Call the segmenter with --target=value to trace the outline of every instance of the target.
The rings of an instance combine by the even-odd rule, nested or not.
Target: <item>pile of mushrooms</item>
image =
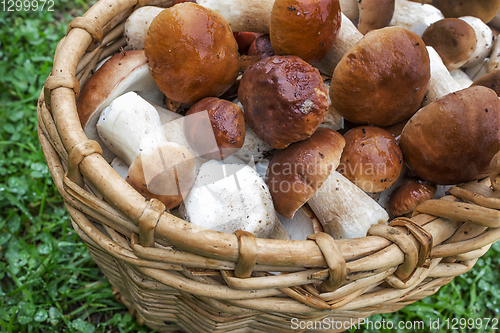
[[[106,61],[86,82],[77,100],[78,113],[86,136],[101,143],[104,157],[127,182],[147,199],[156,198],[170,211],[190,222],[220,232],[248,231],[258,237],[281,239],[305,239],[312,233],[323,231],[338,239],[365,237],[371,225],[388,222],[393,217],[411,214],[420,202],[442,195],[445,187],[486,177],[491,159],[500,149],[500,43],[494,28],[500,1],[483,1],[490,7],[469,6],[472,2],[387,0],[383,1],[331,0],[264,0],[252,3],[247,0],[199,0],[195,1],[177,1],[169,8],[145,6],[134,11],[125,24],[126,48]]]

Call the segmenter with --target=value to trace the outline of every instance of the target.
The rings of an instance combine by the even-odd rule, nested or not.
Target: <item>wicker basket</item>
[[[69,26],[68,33],[56,50],[52,74],[47,80],[38,104],[39,137],[51,174],[71,216],[74,228],[88,247],[95,261],[118,292],[121,300],[136,315],[138,322],[163,332],[182,330],[189,332],[288,332],[292,331],[292,318],[303,321],[328,319],[352,324],[372,314],[392,312],[434,293],[454,277],[467,272],[500,236],[500,152],[492,161],[490,178],[451,188],[448,195],[439,200],[430,200],[419,206],[411,219],[399,218],[389,224],[373,226],[366,238],[336,241],[328,235],[320,232],[303,241],[289,241],[258,239],[247,233],[226,234],[196,227],[168,213],[159,201],[147,201],[121,178],[102,157],[99,145],[85,136],[78,118],[75,99],[80,87],[91,74],[98,61],[118,51],[125,43],[123,36],[124,19],[146,1],[126,0],[101,0],[82,17],[74,19]],[[337,331],[347,329],[349,324],[342,324]],[[174,1],[163,1],[163,5],[168,6]]]

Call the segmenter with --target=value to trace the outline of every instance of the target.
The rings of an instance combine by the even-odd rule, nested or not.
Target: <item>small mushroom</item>
[[[475,86],[449,94],[420,109],[409,121],[404,128],[400,140],[400,146],[406,163],[411,171],[421,178],[434,184],[447,185],[462,183],[486,177],[488,173],[488,166],[493,156],[500,148],[500,100],[494,91],[485,87]]]
[[[393,136],[385,130],[374,126],[361,126],[350,130],[344,134],[346,144],[341,156],[340,163],[336,170],[364,191],[374,193],[381,192],[392,186],[398,178],[401,172],[403,164],[403,158],[402,153]]]
[[[257,172],[249,166],[244,164],[226,164],[222,161],[210,160],[202,165],[200,169],[194,185],[181,207],[181,211],[185,219],[194,224],[218,231],[231,233],[240,230],[251,232],[257,237],[264,238],[288,239],[288,235],[276,215],[271,197],[266,185]]]
[[[207,97],[195,103],[186,114],[184,121],[184,131],[188,141],[192,148],[203,158],[221,160],[230,156],[236,152],[243,146],[245,138],[245,124],[243,112],[238,105],[229,101],[213,97]]]
[[[144,42],[150,25],[154,18],[165,8],[153,6],[143,6],[134,11],[127,19],[125,23],[124,30],[124,34],[127,44],[131,50],[139,50],[144,49]]]
[[[250,47],[248,53],[248,55],[254,55],[259,57],[259,60],[275,55],[275,53],[273,49],[271,44],[270,37],[267,33],[256,38],[255,40]]]
[[[145,55],[143,50],[133,50],[120,52],[109,59],[85,82],[77,99],[76,103],[79,118],[85,133],[89,139],[97,141],[101,146],[103,150],[103,156],[109,163],[115,156],[102,142],[96,130],[96,124],[102,111],[117,97],[127,92],[134,91],[149,102],[162,105],[163,94],[157,87],[150,73]]]
[[[491,52],[493,45],[494,36],[491,28],[478,18],[471,16],[462,16],[458,18],[469,24],[474,30],[477,39],[476,46],[474,52],[470,58],[462,67],[469,68],[477,65],[481,63],[484,59],[488,57]]]
[[[297,210],[312,197],[332,171],[337,167],[345,142],[344,138],[337,132],[326,128],[320,128],[308,139],[298,142],[292,144],[285,149],[277,152],[270,161],[266,176],[266,183],[272,196],[275,208],[280,214],[287,218],[292,218]]]
[[[500,69],[498,69],[486,74],[477,80],[471,85],[474,86],[482,86],[487,87],[495,91],[495,92],[500,98]]]
[[[315,1],[303,0],[275,0],[271,14],[270,29],[270,39],[274,50],[277,55],[295,55],[312,64],[322,59],[332,47],[340,29],[341,17],[339,0],[319,0]]]
[[[458,68],[465,64],[472,56],[476,48],[476,37],[474,29],[466,22],[457,18],[445,18],[434,23],[427,28],[422,35],[422,39],[427,46],[432,46],[440,56],[444,64],[450,71]]]
[[[395,0],[374,0],[370,1],[358,1],[359,14],[359,18],[358,29],[363,35],[370,31],[386,27],[390,24],[395,10]]]
[[[344,56],[334,71],[330,87],[330,96],[332,104],[339,113],[346,119],[358,124],[370,124],[378,126],[387,126],[408,118],[416,112],[426,93],[430,77],[430,66],[429,55],[421,38],[409,30],[399,27],[389,27],[369,32],[352,48]]]
[[[187,149],[176,143],[168,142],[163,132],[159,116],[155,108],[150,104],[133,92],[129,92],[115,99],[101,114],[97,125],[97,129],[102,140],[110,150],[123,160],[130,167],[127,174],[126,179],[138,192],[149,198],[156,198],[162,201],[168,209],[178,206],[195,181],[196,167],[193,157]]]
[[[250,127],[257,135],[261,139],[274,149],[284,149],[290,144],[310,137],[319,126],[328,108],[327,93],[320,74],[318,70],[296,56],[274,56],[261,60],[247,69],[243,74],[238,92],[238,98],[242,103],[246,121]]]
[[[398,26],[403,27],[416,33],[417,35],[422,36],[423,33],[431,24],[445,18],[439,9],[430,4],[423,4],[412,1],[404,0],[395,0],[395,8],[393,16],[389,26]]]
[[[238,46],[230,27],[224,17],[214,11],[190,2],[178,4],[162,11],[152,22],[145,40],[145,52],[153,78],[160,89],[169,99],[181,103],[192,104],[205,97],[219,96],[229,89],[236,80],[239,72]]]
[[[500,8],[500,0],[465,1],[461,0],[434,0],[435,6],[441,10],[445,17],[459,17],[468,15],[476,17],[480,19],[485,23],[487,23],[492,20],[497,12]]]
[[[413,177],[405,180],[402,185],[396,188],[392,193],[389,200],[389,206],[391,211],[394,216],[401,216],[413,212],[420,203],[433,198],[436,193],[437,189],[436,185],[426,182],[415,177]]]

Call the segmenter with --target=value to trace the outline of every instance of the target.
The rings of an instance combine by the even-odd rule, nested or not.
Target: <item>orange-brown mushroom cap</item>
[[[311,136],[319,126],[328,108],[327,92],[321,76],[318,70],[296,56],[273,56],[261,60],[247,69],[242,77],[238,92],[238,97],[243,106],[245,119],[249,126],[259,138],[275,149],[284,149],[291,143],[303,140]]]
[[[422,39],[427,46],[432,46],[440,56],[445,66],[450,70],[457,69],[467,62],[474,52],[477,44],[475,31],[468,23],[463,20],[456,18],[445,18],[432,24],[426,29],[422,35]]]
[[[482,86],[487,87],[495,91],[500,98],[500,69],[497,69],[484,75],[475,81],[473,82],[472,86]]]
[[[349,130],[344,136],[346,142],[337,171],[342,174],[365,192],[380,192],[389,188],[398,178],[401,172],[403,165],[403,155],[392,134],[385,130],[378,127],[370,126],[362,126]]]
[[[327,128],[320,127],[310,138],[293,144],[283,150],[277,152],[273,157],[267,170],[266,181],[274,203],[275,209],[282,215],[288,218],[292,218],[295,212],[314,195],[333,170],[338,166],[340,157],[345,144],[344,138],[337,132]]]
[[[239,72],[238,55],[238,46],[228,22],[218,13],[191,2],[185,2],[166,9],[159,14],[152,22],[145,41],[145,51],[153,78],[162,92],[173,101],[191,104],[205,97],[218,96],[225,92],[235,81]]]
[[[426,93],[430,78],[430,62],[428,52],[422,39],[415,33],[400,27],[389,27],[369,32],[354,46],[345,54],[334,71],[330,87],[330,96],[332,104],[335,108],[345,119],[358,124],[369,124],[379,126],[388,126],[411,117],[418,109]]]
[[[270,37],[273,49],[277,55],[295,55],[312,64],[322,59],[330,50],[339,32],[341,21],[341,13],[339,0],[276,0],[273,6],[270,23]]]
[[[413,212],[420,203],[433,198],[436,193],[437,189],[436,185],[426,182],[414,177],[405,180],[402,185],[398,186],[392,193],[389,200],[389,208],[394,216],[401,216]]]
[[[371,0],[367,1],[358,1],[359,14],[359,18],[358,29],[363,35],[370,31],[382,28],[387,27],[391,21],[394,13],[395,7],[395,0]]]
[[[500,100],[494,91],[488,88],[480,86],[474,86],[445,96],[420,109],[409,121],[404,128],[401,135],[400,144],[406,164],[419,177],[434,184],[449,185],[480,179],[488,176],[488,167],[492,158],[500,149]]]

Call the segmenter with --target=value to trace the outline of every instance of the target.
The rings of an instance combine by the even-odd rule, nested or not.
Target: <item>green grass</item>
[[[116,302],[110,286],[92,260],[86,248],[73,230],[67,213],[49,175],[36,135],[36,101],[44,82],[50,71],[53,53],[58,40],[65,34],[66,28],[72,17],[82,14],[88,7],[84,1],[57,0],[53,12],[0,12],[0,299],[0,332],[149,332],[146,328],[137,325],[124,306]],[[458,278],[440,290],[438,294],[416,303],[394,314],[371,317],[372,321],[384,319],[395,322],[424,320],[427,326],[430,320],[440,320],[441,328],[435,332],[446,331],[445,319],[475,320],[479,318],[500,318],[500,246],[496,243],[486,255],[480,259],[473,271]],[[359,329],[358,332],[374,332],[378,330]],[[477,330],[459,329],[457,333]],[[483,327],[482,332],[492,331]]]

